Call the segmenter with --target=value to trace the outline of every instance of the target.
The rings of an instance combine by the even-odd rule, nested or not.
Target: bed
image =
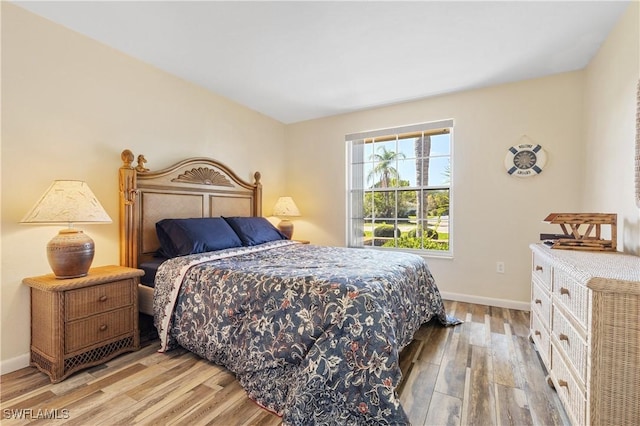
[[[121,264],[146,269],[139,291],[140,312],[152,316],[160,338],[161,352],[181,346],[232,371],[251,399],[281,417],[284,424],[408,424],[395,390],[402,379],[397,357],[422,324],[433,319],[444,325],[458,324],[458,319],[447,316],[437,286],[424,260],[417,255],[377,250],[319,246],[288,240],[261,215],[262,189],[258,172],[249,183],[218,161],[207,158],[189,158],[160,171],[149,171],[141,154],[135,166],[133,152],[124,150],[120,172]]]

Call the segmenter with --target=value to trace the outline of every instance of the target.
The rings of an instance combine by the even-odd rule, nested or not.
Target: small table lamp
[[[280,197],[273,208],[273,215],[280,218],[282,220],[278,225],[278,229],[290,240],[292,236],[294,227],[292,222],[287,217],[293,217],[300,216],[300,213],[295,203],[291,197]]]
[[[61,230],[47,245],[47,258],[56,278],[63,279],[86,276],[93,260],[95,248],[93,240],[80,230],[72,228],[73,223],[111,223],[112,221],[86,183],[81,181],[69,180],[57,180],[53,183],[27,215],[22,219],[21,223],[50,225],[55,224],[68,224],[68,229]]]

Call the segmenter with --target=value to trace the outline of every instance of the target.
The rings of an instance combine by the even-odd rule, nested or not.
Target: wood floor
[[[521,311],[446,301],[447,311],[466,322],[460,325],[447,328],[431,323],[423,326],[416,335],[414,342],[403,351],[401,361],[405,379],[399,390],[402,403],[413,425],[559,425],[570,424],[554,391],[547,384],[544,371],[528,336],[529,313]],[[157,353],[158,342],[154,341],[139,351],[118,357],[104,365],[80,372],[55,385],[50,384],[47,377],[33,368],[26,368],[1,376],[0,423],[8,425],[27,424],[39,417],[38,424],[93,425],[171,424],[200,425],[279,425],[281,419],[259,407],[248,398],[231,373],[183,350],[175,350],[166,354]]]

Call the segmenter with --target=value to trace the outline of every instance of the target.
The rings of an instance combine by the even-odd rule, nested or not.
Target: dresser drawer
[[[537,279],[541,284],[545,288],[551,292],[552,274],[552,268],[549,262],[546,258],[535,252],[533,252],[532,259],[532,277]]]
[[[67,323],[65,326],[65,353],[69,354],[86,347],[103,342],[123,334],[131,333],[133,329],[134,311],[132,306]]]
[[[65,319],[69,321],[108,311],[126,306],[131,305],[133,299],[132,288],[136,288],[131,284],[131,280],[123,280],[105,284],[97,285],[78,289],[65,292]]]
[[[550,362],[551,358],[550,337],[549,330],[544,325],[537,312],[533,311],[531,314],[531,336],[535,344],[539,354],[547,370],[549,370],[551,366]]]
[[[570,418],[572,424],[577,425],[586,425],[586,394],[584,389],[576,381],[566,366],[565,361],[555,347],[552,346],[552,375],[557,393],[562,402],[565,409]]]
[[[540,317],[542,321],[544,326],[548,329],[550,329],[551,319],[551,301],[549,293],[541,288],[537,280],[533,280],[532,285],[532,298],[531,303],[532,311],[536,312]]]
[[[586,329],[588,316],[589,304],[589,289],[582,285],[577,281],[561,269],[555,267],[553,275],[553,287],[552,291],[555,298],[569,312],[575,317],[581,326]]]
[[[586,384],[587,366],[587,356],[588,352],[587,343],[580,334],[573,326],[566,317],[559,310],[554,311],[553,320],[552,334],[554,338],[554,345],[564,352],[566,360],[570,363],[578,374],[582,384]]]

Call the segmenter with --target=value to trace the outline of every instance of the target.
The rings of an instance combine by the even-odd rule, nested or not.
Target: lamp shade
[[[293,223],[286,218],[291,217],[300,216],[299,210],[292,198],[292,197],[285,196],[278,199],[273,209],[273,215],[282,218],[282,219],[278,225],[278,229],[290,240],[292,237],[294,228]]]
[[[278,199],[273,209],[273,215],[279,217],[291,217],[300,216],[300,211],[291,197],[285,196]]]
[[[74,180],[56,180],[52,184],[27,215],[22,219],[20,223],[39,224],[103,223],[111,223],[112,221],[85,181]]]
[[[73,180],[56,180],[49,188],[26,216],[22,219],[21,223],[30,224],[68,224],[69,229],[64,229],[47,244],[47,256],[51,267],[56,277],[61,279],[81,277],[87,275],[94,256],[95,248],[93,240],[81,231],[70,227],[75,223],[111,223],[110,218],[85,182]]]

